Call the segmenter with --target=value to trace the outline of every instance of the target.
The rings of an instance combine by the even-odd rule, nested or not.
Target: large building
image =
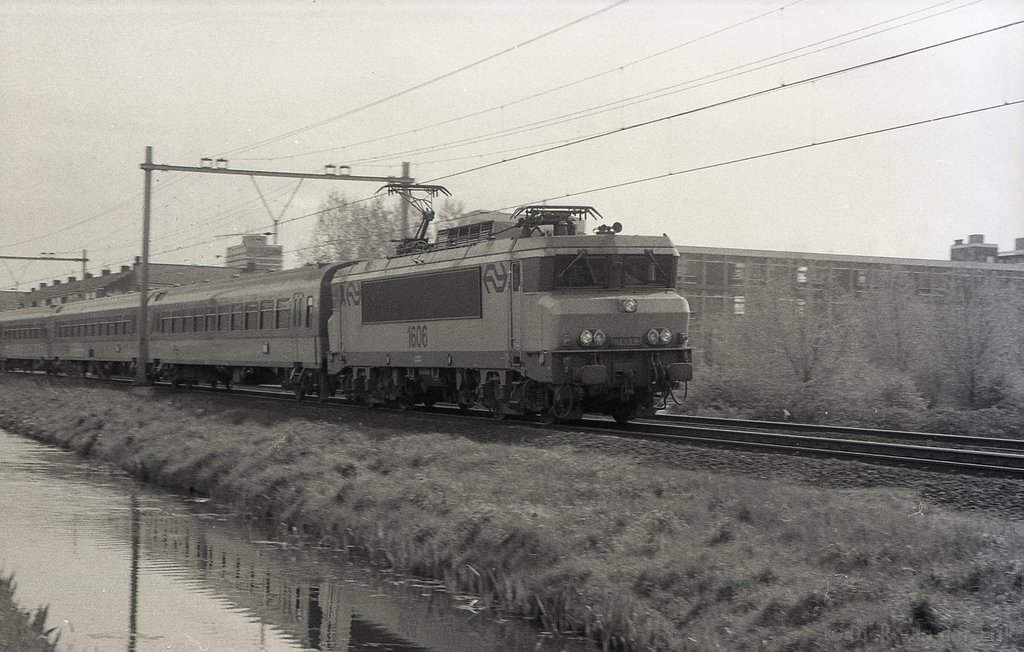
[[[0,311],[18,308],[23,304],[24,293],[15,291],[0,291]]]
[[[140,291],[139,261],[133,266],[123,265],[117,273],[104,268],[98,276],[87,272],[82,280],[72,276],[62,279],[55,279],[50,283],[42,282],[28,292],[19,293],[20,299],[15,307],[22,307],[56,305],[82,300],[87,300]],[[149,284],[151,288],[168,287],[213,281],[237,276],[242,270],[222,267],[149,263]]]
[[[153,263],[149,264],[149,288],[171,287],[214,281],[236,277],[243,273],[259,271],[276,271],[282,269],[282,246],[266,244],[266,237],[262,235],[245,235],[241,244],[228,247],[225,258],[226,267]],[[74,276],[41,283],[27,292],[0,292],[0,310],[64,304],[75,301],[88,300],[139,291],[140,284],[139,271],[140,260],[137,256],[134,266],[122,265],[117,272],[103,268],[99,274],[85,273],[84,278]]]
[[[265,235],[244,235],[241,244],[228,247],[226,252],[225,267],[252,271],[278,271],[282,269],[283,259],[283,248],[279,245],[269,245]]]
[[[800,304],[836,302],[847,296],[898,290],[940,300],[958,278],[984,276],[1024,289],[1024,238],[1017,238],[1014,252],[999,253],[997,245],[984,243],[983,235],[971,235],[968,244],[959,239],[951,246],[950,261],[934,260],[689,246],[679,246],[680,258],[678,281],[679,290],[690,302],[694,332],[699,335],[702,317],[717,314],[747,314],[749,296],[770,282],[793,289]]]

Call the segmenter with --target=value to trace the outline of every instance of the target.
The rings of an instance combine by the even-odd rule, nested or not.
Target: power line
[[[877,135],[981,113],[997,109],[1024,104],[1024,99],[1020,99],[940,116],[857,133],[728,160],[631,180],[516,204],[497,209],[493,212],[508,210],[526,204],[535,204],[635,185],[676,176],[722,167],[838,143],[869,136]],[[327,212],[334,209],[349,206],[373,199],[376,195],[322,210],[292,219],[300,219]],[[160,255],[204,244],[204,242],[197,242],[158,252],[153,255]],[[286,250],[286,253],[299,253],[333,241]],[[400,233],[402,229],[396,229],[376,235],[384,235]],[[455,220],[455,218],[437,220],[438,225]],[[369,239],[367,237],[353,239],[360,240]],[[30,286],[36,281],[29,281]]]
[[[632,180],[533,201],[527,203],[541,203],[591,193],[624,187],[684,174],[707,170],[808,149],[815,147],[847,141],[863,137],[886,133],[908,128],[925,125],[960,117],[977,114],[987,111],[1023,104],[1024,99],[1020,99],[936,117],[829,139],[729,160]],[[497,210],[505,210],[512,207]]]
[[[328,118],[258,142],[250,145],[234,149],[221,155],[225,156],[252,149],[281,140],[330,123],[384,103],[448,78],[531,44],[565,30],[587,20],[628,2],[630,0],[618,0],[611,4],[598,10],[507,48],[445,73],[392,94]]]
[[[501,131],[494,134],[473,137],[439,145],[425,147],[414,150],[360,159],[352,162],[364,164],[408,153],[424,153],[484,142],[501,136],[512,135],[535,129],[593,116],[605,112],[622,108],[651,99],[658,99],[672,93],[707,85],[704,83],[673,91],[680,86],[688,85],[788,54],[831,41],[915,14],[930,10],[957,0],[946,0],[937,4],[820,41],[715,73],[615,102],[590,108],[522,126]],[[621,68],[628,67],[742,25],[793,6],[803,0],[797,0],[788,4],[726,27],[716,31],[622,65],[616,68],[554,88],[495,107],[412,130],[348,145],[341,148],[357,146],[411,133],[454,122],[539,97],[598,77]],[[705,83],[713,83],[789,61],[881,33],[976,4],[982,0],[973,1],[941,12],[841,43],[755,68]],[[44,234],[3,246],[9,248],[43,239],[78,227],[127,207],[142,197],[140,192],[122,203],[74,223]],[[174,175],[164,182],[160,188],[154,188],[155,192],[165,191],[188,176],[186,175]],[[432,163],[490,155],[512,150],[499,151],[430,162]],[[577,20],[579,22],[615,6],[611,5],[600,11]],[[517,149],[547,145],[551,142],[526,146]],[[235,209],[227,208],[220,215],[230,212]],[[305,153],[317,153],[340,148]],[[567,140],[563,139],[556,142],[565,144]],[[533,40],[541,38],[546,35],[540,35]],[[298,155],[277,158],[291,158]],[[265,160],[263,159],[242,159],[246,160]],[[250,202],[244,202],[239,208]],[[199,224],[210,223],[206,221]]]
[[[839,137],[718,162],[593,188],[514,204],[496,209],[489,212],[499,212],[513,209],[523,205],[537,204],[644,183],[667,178],[751,161],[866,137],[934,123],[1016,105],[1024,104],[1024,99],[1020,99],[917,121],[847,135]],[[289,254],[308,250],[334,241],[287,250]],[[438,220],[437,225],[455,220],[455,218]],[[385,235],[399,231],[388,231]],[[369,239],[365,237],[357,239]]]
[[[930,7],[903,15],[819,41],[743,64],[643,93],[624,99],[571,112],[534,122],[489,133],[403,151],[387,153],[349,161],[354,164],[363,164],[396,157],[406,157],[476,144],[499,138],[523,133],[587,118],[658,99],[674,94],[713,84],[832,49],[970,6],[984,0],[973,0],[962,5],[844,41],[768,63],[763,63],[820,45],[934,8],[956,0],[947,0]]]
[[[794,0],[787,4],[684,42],[604,71],[526,96],[506,103],[413,129],[386,135],[346,145],[275,157],[240,159],[252,161],[266,161],[290,159],[310,155],[334,152],[349,148],[421,132],[421,131],[451,124],[509,107],[587,82],[652,59],[742,26],[796,5],[805,0]],[[957,0],[945,0],[944,4]]]
[[[247,146],[227,151],[220,155],[225,156],[251,149],[287,138],[338,120],[397,98],[512,52],[520,48],[558,33],[628,2],[630,0],[618,0],[609,5],[536,36],[443,74],[382,98],[331,117],[258,142]],[[45,234],[4,246],[2,248],[8,248],[42,239],[71,229],[118,210],[141,198],[141,193],[123,203],[67,226]],[[179,177],[172,177],[168,184],[177,180]]]
[[[623,127],[576,139],[564,144],[556,145],[513,157],[463,170],[431,179],[423,183],[432,183],[484,169],[610,136],[726,105],[818,81],[875,65],[888,62],[916,54],[1001,30],[1021,25],[1024,21],[1021,20],[962,36],[888,56],[805,78],[789,83],[730,98],[691,109],[627,125]]]

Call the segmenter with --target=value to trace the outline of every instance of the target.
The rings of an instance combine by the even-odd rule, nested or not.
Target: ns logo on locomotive
[[[494,415],[537,414],[553,421],[573,421],[586,412],[609,414],[621,422],[652,413],[673,396],[674,389],[692,378],[692,351],[687,344],[688,304],[674,289],[678,254],[667,236],[622,235],[619,223],[583,233],[582,222],[600,215],[586,206],[527,206],[516,210],[509,225],[483,221],[438,230],[434,243],[427,240],[428,225],[434,217],[430,199],[447,191],[441,186],[387,185],[423,215],[417,235],[399,242],[395,257],[342,262],[149,292],[151,375],[178,383],[280,383],[301,397],[310,392],[348,396],[369,404],[426,405],[445,401],[466,407],[480,404]],[[0,313],[0,360],[6,368],[78,369],[103,375],[130,372],[137,360],[135,296],[122,296]]]

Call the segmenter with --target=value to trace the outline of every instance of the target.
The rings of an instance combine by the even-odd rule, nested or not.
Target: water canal
[[[439,584],[377,572],[340,551],[319,548],[286,532],[249,521],[208,502],[164,492],[137,482],[119,470],[0,430],[0,573],[16,575],[18,602],[27,609],[49,604],[48,626],[60,629],[59,649],[66,652],[183,650],[198,651],[355,650],[468,652],[534,650],[578,652],[593,649],[579,641],[553,638],[518,620],[498,620],[481,611],[472,596],[450,595]]]

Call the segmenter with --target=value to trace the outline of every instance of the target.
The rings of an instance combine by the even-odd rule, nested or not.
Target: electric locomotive
[[[688,304],[674,289],[678,254],[668,237],[621,235],[621,225],[601,226],[591,235],[580,231],[583,220],[599,216],[593,208],[580,206],[527,206],[515,212],[512,225],[502,230],[492,221],[439,230],[435,243],[425,238],[433,213],[416,191],[431,197],[445,190],[438,186],[395,186],[388,189],[402,195],[424,214],[418,236],[402,242],[396,257],[362,262],[337,271],[332,282],[333,313],[328,322],[329,355],[326,369],[336,390],[369,403],[426,404],[443,401],[466,407],[480,403],[498,418],[507,414],[540,414],[553,421],[575,421],[585,412],[606,413],[621,421],[651,414],[663,405],[676,386],[692,379],[692,352],[687,342]]]

